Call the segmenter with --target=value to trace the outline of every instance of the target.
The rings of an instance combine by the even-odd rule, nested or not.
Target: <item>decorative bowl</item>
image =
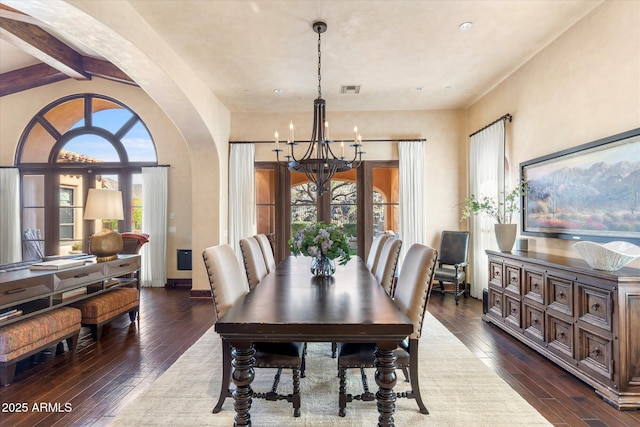
[[[617,270],[635,259],[640,257],[640,247],[630,243],[622,241],[615,241],[603,244],[589,241],[581,241],[572,246],[592,268],[600,270],[613,271]]]

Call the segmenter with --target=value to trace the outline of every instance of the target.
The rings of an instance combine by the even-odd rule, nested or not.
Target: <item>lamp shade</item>
[[[89,191],[85,207],[84,216],[84,220],[124,220],[123,210],[122,194],[119,190],[97,189],[91,188]]]

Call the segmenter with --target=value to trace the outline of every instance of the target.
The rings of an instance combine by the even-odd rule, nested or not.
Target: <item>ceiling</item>
[[[187,0],[175,1],[129,0],[141,21],[152,28],[167,48],[173,50],[232,112],[304,111],[312,109],[312,100],[318,96],[317,34],[312,31],[312,23],[317,20],[327,22],[328,30],[322,36],[322,95],[327,101],[327,110],[342,111],[449,109],[467,107],[516,70],[599,4],[592,0],[419,1],[349,1],[286,1],[223,1]],[[0,74],[24,69],[40,62],[31,50],[0,30]],[[30,17],[8,12],[4,7],[0,14],[3,19],[17,19],[37,25],[84,57],[106,59],[100,56],[101,47],[86,40],[76,40]],[[360,94],[340,94],[341,85],[360,85]],[[467,21],[474,23],[471,29],[462,32],[458,26]],[[21,2],[0,1],[18,10]]]

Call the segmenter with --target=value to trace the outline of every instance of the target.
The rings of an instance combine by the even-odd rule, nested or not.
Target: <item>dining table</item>
[[[393,426],[396,396],[393,389],[397,382],[395,350],[399,342],[412,333],[413,325],[407,316],[400,310],[378,282],[361,258],[353,257],[344,265],[338,265],[334,274],[328,277],[318,277],[311,275],[309,257],[288,256],[252,290],[233,304],[229,310],[215,323],[215,329],[223,339],[227,339],[232,347],[232,380],[236,387],[233,393],[235,411],[234,426],[251,426],[252,382],[254,378],[253,359],[253,342],[370,342],[376,344],[375,358],[377,393],[378,426]],[[338,404],[336,400],[336,416],[338,416]],[[313,369],[313,365],[307,364],[307,369]],[[304,394],[301,407],[304,412]]]

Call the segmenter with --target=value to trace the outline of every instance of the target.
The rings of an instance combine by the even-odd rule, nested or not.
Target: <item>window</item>
[[[280,261],[289,253],[287,242],[291,235],[309,223],[318,222],[333,223],[342,227],[350,238],[350,247],[353,253],[365,258],[374,235],[387,231],[398,232],[399,228],[398,201],[398,161],[385,161],[383,162],[364,162],[358,169],[336,174],[330,183],[330,190],[318,199],[315,187],[304,174],[292,172],[273,163],[256,163],[256,201],[258,233],[268,231],[275,234],[276,261]],[[284,207],[283,211],[278,210],[280,206]]]
[[[154,143],[148,130],[138,115],[117,100],[94,94],[79,94],[63,98],[48,105],[35,115],[25,129],[19,142],[16,165],[21,172],[22,186],[22,212],[23,260],[40,258],[44,255],[62,255],[75,252],[86,252],[89,237],[95,230],[94,221],[83,221],[84,201],[89,188],[108,188],[123,191],[124,221],[113,221],[112,228],[121,231],[140,231],[142,227],[142,191],[141,168],[145,166],[157,166],[157,157]]]

